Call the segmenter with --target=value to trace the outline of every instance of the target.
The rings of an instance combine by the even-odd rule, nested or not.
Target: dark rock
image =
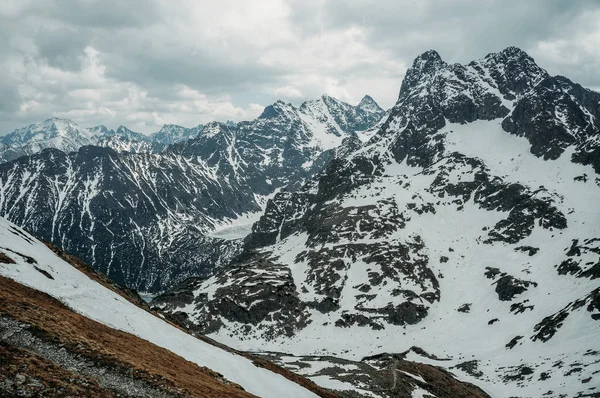
[[[506,344],[506,348],[511,349],[518,343],[518,341],[522,339],[524,337],[522,336],[515,336],[510,342]]]
[[[457,309],[458,312],[469,313],[472,304],[470,303],[466,303],[462,305]]]
[[[539,250],[539,248],[528,246],[520,246],[515,248],[515,251],[527,252],[529,256],[532,256],[536,254]]]
[[[515,296],[520,294],[528,290],[529,286],[537,287],[537,283],[535,282],[521,280],[509,275],[503,276],[495,282],[496,286],[495,290],[498,296],[501,301],[508,301],[512,300]]]

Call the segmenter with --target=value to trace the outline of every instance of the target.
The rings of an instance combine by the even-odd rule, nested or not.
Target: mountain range
[[[153,136],[155,147],[180,140],[159,151],[127,151],[138,144],[151,145],[126,128],[119,128],[114,136],[104,128],[81,129],[73,122],[55,119],[19,130],[7,136],[4,142],[31,147],[41,140],[49,146],[40,152],[0,164],[0,214],[45,240],[73,253],[116,281],[142,291],[160,291],[189,276],[202,275],[223,264],[240,251],[237,242],[210,236],[214,230],[245,214],[260,211],[268,196],[281,189],[299,184],[322,169],[326,163],[341,150],[337,147],[349,148],[360,144],[359,130],[372,128],[385,113],[368,95],[355,107],[323,94],[318,100],[307,102],[298,107],[279,101],[267,107],[257,120],[237,123],[212,123],[190,130],[168,125]],[[86,145],[83,137],[97,146]]]
[[[32,155],[45,149],[52,148],[67,152],[74,152],[85,146],[93,145],[111,148],[119,152],[160,152],[173,143],[187,140],[196,136],[202,131],[203,125],[199,125],[193,128],[187,128],[176,125],[164,125],[159,131],[148,136],[129,130],[126,126],[121,126],[115,131],[102,125],[90,128],[82,128],[75,122],[69,119],[51,118],[40,123],[34,124],[18,129],[0,138],[0,162],[10,161],[22,156]]]
[[[551,76],[521,49],[511,47],[465,65],[445,63],[435,50],[418,55],[403,80],[398,100],[379,129],[366,142],[330,160],[324,170],[295,190],[275,193],[245,239],[242,252],[228,265],[209,277],[189,279],[152,302],[153,307],[184,327],[236,347],[266,352],[283,352],[300,356],[337,356],[363,364],[385,358],[378,369],[385,369],[393,358],[414,360],[440,367],[476,385],[494,397],[596,397],[600,370],[600,212],[600,95],[561,76]],[[340,370],[329,376],[379,396],[396,396],[365,385],[365,380]],[[293,368],[296,359],[282,357],[279,361]],[[424,388],[433,382],[422,379]]]
[[[305,371],[313,369],[314,376],[304,377],[276,364],[274,356],[259,355],[236,350],[199,335],[195,336],[165,320],[163,315],[150,310],[145,302],[132,290],[122,287],[95,271],[79,259],[51,244],[40,242],[33,236],[0,217],[0,359],[0,396],[15,397],[171,397],[298,397],[342,398],[349,395],[339,390],[354,386],[331,379],[323,373],[324,368],[354,370],[352,374],[362,378],[369,377],[378,384],[381,390],[394,390],[401,396],[413,396],[424,391],[434,392],[440,398],[460,396],[488,398],[487,394],[475,386],[458,380],[436,367],[405,360],[394,360],[388,370],[378,371],[371,367],[335,358],[295,358]],[[421,378],[436,378],[435,385],[426,390],[416,383]],[[372,359],[381,364],[386,358]]]

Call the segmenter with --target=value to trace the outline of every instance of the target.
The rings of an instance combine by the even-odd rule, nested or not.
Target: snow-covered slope
[[[138,134],[122,127],[98,144],[111,148],[84,146],[71,153],[50,149],[0,165],[0,214],[44,239],[68,250],[118,282],[139,290],[159,291],[190,276],[205,275],[213,269],[228,262],[241,248],[240,242],[209,236],[218,226],[235,222],[245,214],[261,211],[265,198],[282,188],[297,185],[323,168],[326,163],[341,152],[332,148],[327,136],[334,137],[335,145],[345,142],[344,149],[359,140],[351,129],[375,123],[378,111],[371,101],[364,100],[366,111],[325,96],[306,108],[324,109],[344,122],[342,129],[333,118],[318,120],[305,115],[291,105],[279,102],[267,108],[257,120],[232,124],[212,123],[192,129],[172,125],[164,126],[154,139],[160,135],[160,142],[141,141]],[[138,146],[160,150],[154,145],[164,145],[182,139],[158,153],[152,153]]]
[[[138,336],[201,366],[205,366],[223,375],[226,379],[239,384],[250,393],[263,397],[317,397],[313,393],[279,375],[268,370],[254,365],[251,360],[216,347],[197,339],[157,317],[139,308],[111,290],[103,286],[62,260],[43,244],[27,233],[0,217],[0,251],[13,260],[15,264],[0,262],[0,275],[13,279],[22,284],[46,293],[62,302],[76,312],[110,327]]]
[[[303,355],[339,355],[355,359],[383,352],[409,352],[407,358],[441,366],[479,386],[494,397],[587,396],[600,386],[600,212],[599,144],[600,131],[600,95],[561,77],[551,77],[521,50],[513,47],[466,65],[447,65],[434,50],[419,56],[407,72],[398,101],[379,131],[358,149],[333,160],[322,174],[295,192],[277,193],[245,241],[245,250],[234,265],[207,279],[189,281],[172,295],[159,297],[153,304],[168,314],[186,313],[188,323],[229,344]]]

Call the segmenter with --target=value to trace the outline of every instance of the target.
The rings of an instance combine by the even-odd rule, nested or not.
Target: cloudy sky
[[[122,124],[144,133],[156,132],[164,122],[192,126],[213,120],[243,120],[255,118],[265,106],[279,98],[296,104],[326,93],[351,103],[357,103],[364,94],[369,94],[384,107],[393,106],[405,71],[417,54],[433,48],[448,62],[467,62],[512,45],[520,46],[552,74],[562,74],[588,87],[600,90],[600,0],[411,0],[262,0],[258,1],[228,0],[211,1],[177,0],[0,0],[0,136],[18,127],[54,116],[71,118],[83,126],[103,124],[113,129]]]

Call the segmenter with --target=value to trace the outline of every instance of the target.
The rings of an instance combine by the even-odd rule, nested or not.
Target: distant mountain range
[[[238,242],[211,237],[212,230],[244,214],[260,211],[269,195],[284,188],[292,189],[322,169],[330,159],[361,144],[361,132],[376,125],[385,113],[368,95],[356,107],[325,95],[298,107],[279,101],[267,107],[257,120],[237,123],[212,123],[192,129],[168,125],[149,138],[122,127],[113,132],[103,127],[82,130],[74,122],[56,119],[19,129],[4,138],[6,144],[34,154],[0,164],[0,214],[42,238],[59,246],[82,258],[116,281],[139,290],[159,291],[189,276],[202,275],[229,261],[241,248]]]
[[[124,151],[137,153],[144,152],[160,152],[171,144],[193,138],[204,128],[201,124],[191,129],[176,125],[165,125],[157,132],[148,136],[130,130],[122,125],[116,131],[109,129],[102,125],[90,128],[82,128],[75,122],[68,119],[52,118],[39,123],[20,128],[0,138],[0,162],[10,161],[22,156],[31,155],[48,148],[54,148],[66,152],[74,152],[83,146],[92,145],[108,147],[120,152]]]

